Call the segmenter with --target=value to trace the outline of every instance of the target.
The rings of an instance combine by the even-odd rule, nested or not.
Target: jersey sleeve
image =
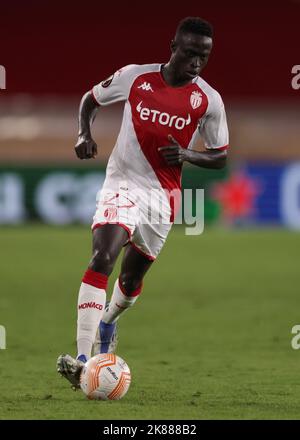
[[[96,85],[92,89],[92,93],[96,101],[99,105],[104,106],[112,104],[121,101],[126,101],[128,98],[132,84],[134,80],[137,75],[137,65],[129,65],[120,69],[108,78]]]
[[[209,103],[207,111],[205,116],[201,120],[199,126],[199,131],[202,138],[207,149],[226,149],[229,145],[229,136],[227,123],[225,110],[223,102],[221,97],[216,91],[214,95]]]

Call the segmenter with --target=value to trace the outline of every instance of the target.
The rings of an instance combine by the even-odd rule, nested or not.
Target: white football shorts
[[[126,230],[128,234],[128,241],[136,250],[150,260],[155,260],[163,246],[173,223],[170,220],[171,211],[169,203],[163,190],[149,191],[145,192],[141,190],[130,191],[126,188],[117,192],[103,188],[98,194],[97,199],[97,206],[92,225],[93,230],[105,224],[118,224]]]

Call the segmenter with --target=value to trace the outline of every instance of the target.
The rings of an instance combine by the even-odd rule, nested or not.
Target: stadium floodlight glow
[[[2,65],[0,65],[0,89],[6,89],[6,70],[4,66]]]

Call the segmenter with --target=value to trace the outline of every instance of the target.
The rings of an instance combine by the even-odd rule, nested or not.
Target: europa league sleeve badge
[[[101,82],[101,86],[104,88],[106,88],[111,84],[114,77],[114,74],[112,75],[103,81]]]

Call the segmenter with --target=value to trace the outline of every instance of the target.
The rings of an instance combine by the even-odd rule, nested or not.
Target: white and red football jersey
[[[92,92],[97,103],[104,106],[125,100],[125,105],[122,123],[118,138],[107,167],[106,182],[110,187],[114,186],[114,181],[122,179],[131,182],[131,186],[141,187],[145,189],[162,188],[170,191],[181,188],[181,166],[168,166],[158,148],[164,146],[170,145],[168,134],[176,139],[183,148],[191,148],[198,134],[204,139],[206,149],[225,149],[228,145],[228,131],[224,106],[219,93],[200,77],[196,77],[192,82],[180,87],[172,87],[165,82],[161,72],[161,64],[149,64],[145,65],[129,65],[119,70],[108,79],[93,87]]]

